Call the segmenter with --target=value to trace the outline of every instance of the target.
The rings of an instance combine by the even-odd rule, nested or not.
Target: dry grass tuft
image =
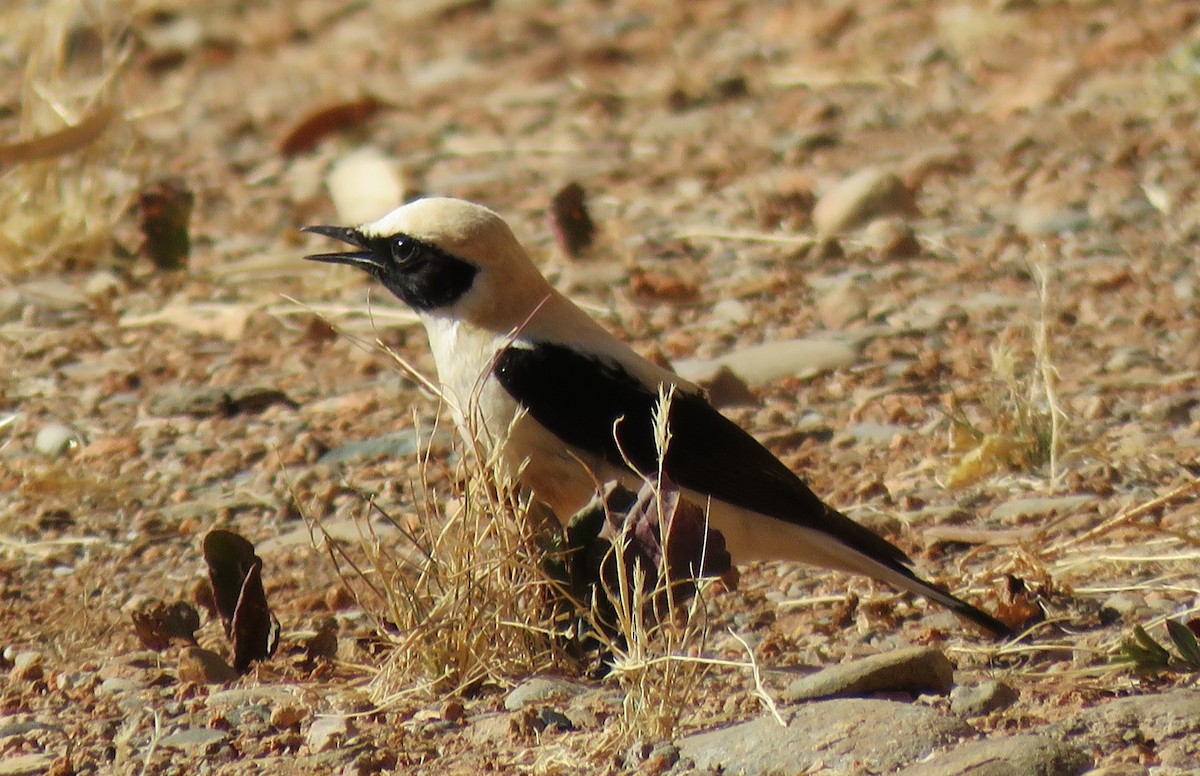
[[[428,479],[429,461],[423,461],[419,497],[413,519],[395,518],[373,503],[370,508],[396,528],[408,542],[400,548],[373,536],[366,545],[369,566],[364,576],[380,596],[393,650],[373,682],[373,693],[380,702],[412,693],[440,696],[456,695],[486,684],[506,686],[519,677],[538,672],[566,670],[563,635],[555,631],[555,587],[545,567],[550,552],[546,531],[530,513],[530,506],[494,459],[478,460],[466,456],[458,475],[447,485],[450,497],[445,499]]]
[[[111,232],[136,190],[137,178],[127,172],[137,142],[123,120],[118,91],[129,51],[123,36],[134,0],[90,2],[78,0],[47,0],[39,3],[10,3],[0,13],[0,28],[5,30],[6,45],[0,47],[0,67],[19,74],[11,93],[0,92],[0,101],[14,104],[13,118],[0,123],[0,270],[10,273],[93,264],[96,257],[111,254]]]
[[[1057,391],[1058,374],[1051,357],[1049,334],[1049,280],[1044,266],[1030,268],[1035,277],[1040,304],[1039,316],[1032,328],[1032,368],[1023,367],[1014,352],[1001,344],[992,349],[992,379],[980,397],[981,419],[974,420],[957,399],[953,399],[950,414],[951,449],[965,452],[946,479],[949,487],[965,486],[991,474],[1007,471],[1031,471],[1047,465],[1051,486],[1057,482],[1059,474],[1058,462],[1062,444],[1062,426],[1065,415],[1059,402]]]

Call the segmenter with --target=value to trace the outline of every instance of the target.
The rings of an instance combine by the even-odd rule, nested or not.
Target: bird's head
[[[331,237],[352,245],[356,250],[309,255],[307,259],[355,266],[367,272],[418,313],[438,314],[447,312],[460,317],[477,317],[494,314],[504,307],[520,310],[522,291],[541,291],[546,283],[525,253],[505,221],[484,206],[457,199],[436,197],[420,199],[401,206],[376,221],[355,227],[309,226],[302,230]]]

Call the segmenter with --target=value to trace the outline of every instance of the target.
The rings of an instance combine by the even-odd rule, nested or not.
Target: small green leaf
[[[1200,669],[1200,645],[1197,641],[1196,637],[1186,625],[1180,622],[1172,620],[1167,620],[1166,625],[1171,638],[1184,661],[1191,669]]]
[[[1133,628],[1133,637],[1124,639],[1121,648],[1124,655],[1142,669],[1162,669],[1168,666],[1170,659],[1170,653],[1151,637],[1142,626],[1136,624]]]

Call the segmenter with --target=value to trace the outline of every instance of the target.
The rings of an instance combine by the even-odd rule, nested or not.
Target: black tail
[[[928,598],[946,607],[963,618],[975,624],[999,640],[1012,639],[1016,634],[1012,628],[989,614],[957,597],[940,587],[924,581],[905,568],[908,576],[917,584],[913,589]]]

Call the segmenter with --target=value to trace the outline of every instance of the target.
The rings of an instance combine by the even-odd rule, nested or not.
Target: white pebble
[[[52,423],[44,426],[39,430],[35,440],[35,448],[44,455],[51,457],[58,457],[65,453],[73,446],[78,444],[78,436],[72,428],[60,423]]]

